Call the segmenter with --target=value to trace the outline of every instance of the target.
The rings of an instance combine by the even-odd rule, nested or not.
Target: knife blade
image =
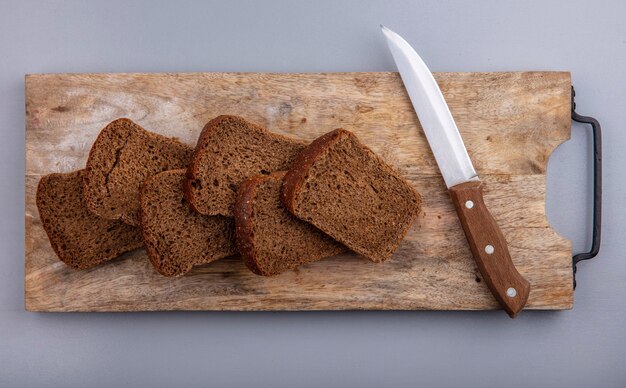
[[[497,223],[484,203],[483,194],[483,186],[474,168],[455,122],[441,91],[431,72],[418,54],[400,35],[381,25],[382,30],[403,82],[435,158],[451,197],[478,268],[489,289],[512,319],[522,310],[527,301],[530,291],[530,284],[516,269],[511,259],[506,240]]]

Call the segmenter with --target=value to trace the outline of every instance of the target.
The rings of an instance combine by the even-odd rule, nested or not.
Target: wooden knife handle
[[[481,181],[470,181],[451,187],[449,191],[460,220],[474,258],[481,274],[492,293],[512,319],[522,310],[526,303],[530,292],[530,284],[516,269],[511,259],[508,249],[506,240],[497,224],[484,203],[482,185]]]

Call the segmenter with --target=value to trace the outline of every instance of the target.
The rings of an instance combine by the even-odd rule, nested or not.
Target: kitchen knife
[[[381,25],[385,37],[404,84],[449,191],[477,266],[490,290],[512,319],[522,310],[527,301],[530,290],[530,284],[516,269],[511,259],[505,239],[500,229],[483,201],[483,186],[472,164],[457,127],[443,96],[432,74],[415,50],[400,36],[389,29]]]

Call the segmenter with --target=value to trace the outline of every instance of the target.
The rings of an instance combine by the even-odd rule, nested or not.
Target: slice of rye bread
[[[368,148],[359,142],[356,136],[350,132],[342,129],[337,129],[322,136],[314,141],[301,153],[284,179],[281,194],[281,199],[290,212],[301,219],[310,222],[324,232],[354,251],[376,262],[381,262],[391,257],[420,211],[421,197],[405,179]]]
[[[185,170],[180,169],[160,173],[146,180],[141,191],[141,226],[150,261],[158,272],[166,276],[180,276],[190,271],[193,266],[212,262],[218,259],[236,254],[234,231],[234,219],[220,216],[205,216],[192,211],[184,197],[182,188],[185,177]]]
[[[162,171],[186,167],[193,153],[193,148],[174,139],[149,132],[129,119],[121,118],[110,123],[103,129],[91,148],[86,166],[87,173],[84,179],[84,193],[90,210],[101,218],[118,219],[135,226],[139,225],[139,191],[144,180]]]
[[[239,186],[235,208],[235,217],[237,244],[238,249],[246,265],[256,274],[267,276],[276,275],[301,265],[309,263],[344,252],[346,248],[310,224],[300,220],[289,213],[280,200],[280,190],[285,172],[277,172],[270,175],[257,175],[249,178]]]
[[[144,243],[139,229],[119,221],[103,219],[95,215],[88,210],[83,194],[82,184],[84,170],[67,173],[56,173],[44,176],[40,180],[37,188],[36,203],[43,228],[47,234],[52,247],[60,260],[69,266],[78,269],[87,269],[117,257],[124,253],[141,247]]]
[[[308,143],[272,133],[237,116],[219,116],[206,124],[199,137],[192,160],[187,168],[187,181],[185,185],[185,194],[193,209],[201,214],[233,216],[237,189],[240,183],[248,177],[259,174],[268,174],[275,171],[287,170],[297,155]]]

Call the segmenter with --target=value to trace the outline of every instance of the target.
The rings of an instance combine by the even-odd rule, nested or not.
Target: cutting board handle
[[[589,252],[580,253],[573,256],[573,288],[576,289],[576,279],[577,265],[580,261],[592,259],[598,255],[601,242],[602,189],[602,146],[601,127],[599,121],[592,117],[579,115],[576,111],[575,92],[573,85],[571,88],[571,119],[577,122],[591,125],[593,136],[593,147],[594,151],[593,168],[593,185],[594,189],[593,196],[593,214],[592,237],[592,244]]]

